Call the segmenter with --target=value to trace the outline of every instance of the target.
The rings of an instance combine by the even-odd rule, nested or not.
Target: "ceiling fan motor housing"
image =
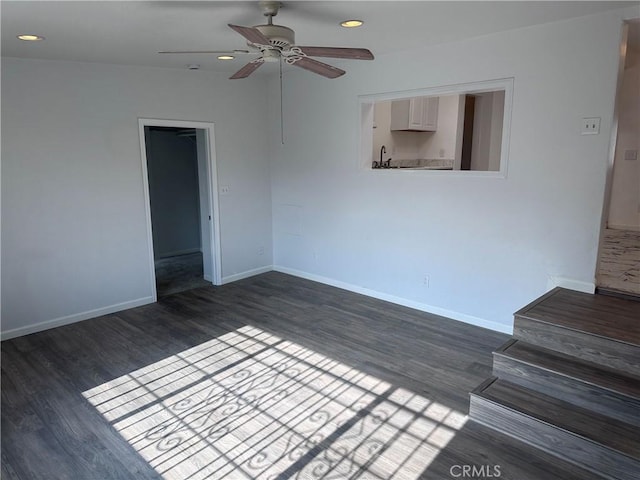
[[[279,25],[258,25],[254,27],[270,40],[271,45],[282,50],[286,49],[295,44],[295,35],[293,30],[287,27]]]

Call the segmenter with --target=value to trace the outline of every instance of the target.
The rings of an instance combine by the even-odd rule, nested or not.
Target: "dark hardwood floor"
[[[2,479],[44,479],[275,478],[313,478],[442,479],[461,478],[464,471],[476,473],[463,478],[541,479],[584,480],[600,478],[473,422],[466,422],[470,391],[492,373],[492,352],[509,338],[505,335],[290,276],[273,272],[223,286],[200,288],[162,298],[158,303],[2,342]],[[281,470],[267,468],[265,448],[283,443],[282,430],[293,439],[292,424],[281,419],[307,405],[338,404],[349,412],[354,388],[369,402],[345,420],[333,419],[301,441],[299,450],[289,451]],[[191,406],[196,398],[199,406],[214,405],[188,426],[191,430],[206,424],[208,437],[200,431],[177,449],[178,437],[169,435],[173,417]],[[334,448],[341,441],[353,440],[353,428],[370,418],[373,428],[366,441],[388,430],[384,442],[369,443],[366,459],[357,459],[362,442]],[[254,384],[246,362],[260,360],[259,366],[276,372]],[[310,416],[299,414],[300,422],[318,420],[313,416],[323,412],[319,406]],[[273,355],[279,355],[287,361],[264,367]],[[158,434],[165,442],[151,443],[152,434]],[[237,397],[233,403],[224,403],[232,392]],[[262,397],[254,397],[258,383]],[[217,427],[224,424],[227,429],[223,435]],[[430,443],[418,441],[423,433]],[[280,424],[273,428],[265,418]],[[362,389],[371,384],[371,393]]]

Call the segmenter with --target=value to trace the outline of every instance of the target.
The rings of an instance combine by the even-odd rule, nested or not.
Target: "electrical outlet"
[[[261,245],[258,249],[258,255],[264,255],[264,247],[262,246]]]
[[[423,285],[427,287],[428,289],[430,280],[429,275],[424,275],[423,280]]]
[[[221,186],[220,189],[220,194],[223,195],[228,195],[230,192],[230,186]]]
[[[584,135],[599,134],[600,128],[600,121],[601,121],[600,117],[586,117],[582,119],[581,134]]]

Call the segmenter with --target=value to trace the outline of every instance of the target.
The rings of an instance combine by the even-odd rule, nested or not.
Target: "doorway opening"
[[[217,210],[217,182],[215,176],[215,159],[213,155],[213,125],[190,122],[140,119],[140,130],[142,159],[145,182],[145,198],[147,209],[148,237],[150,256],[150,272],[156,298],[196,288],[221,284],[219,236],[219,216]]]
[[[608,191],[605,202],[605,213],[596,276],[596,285],[599,291],[617,292],[640,296],[640,138],[637,133],[640,129],[640,18],[626,22],[622,42],[618,88],[616,99],[617,130],[612,138],[612,167],[608,180]]]

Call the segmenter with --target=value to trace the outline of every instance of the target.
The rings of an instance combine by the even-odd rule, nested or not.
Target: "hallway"
[[[201,287],[208,286],[212,286],[211,282],[207,281],[203,278],[203,260],[201,251],[196,253],[162,258],[155,261],[156,276],[157,296],[160,297]]]

